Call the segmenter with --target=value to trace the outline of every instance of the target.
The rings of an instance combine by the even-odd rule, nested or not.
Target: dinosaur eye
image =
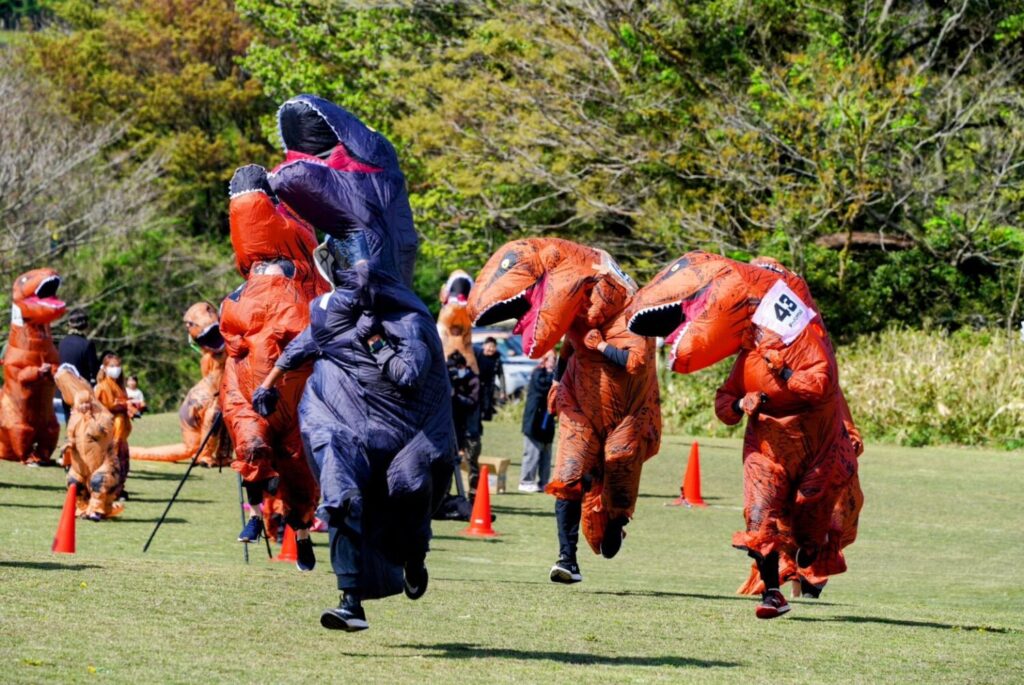
[[[512,268],[518,262],[518,258],[515,252],[508,252],[503,258],[499,265],[499,269],[501,272],[505,272]]]
[[[680,269],[680,265],[681,264],[677,263],[671,267],[670,272],[675,272],[679,270]]]

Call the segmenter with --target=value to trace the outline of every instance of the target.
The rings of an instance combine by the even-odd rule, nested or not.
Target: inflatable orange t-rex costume
[[[194,303],[186,312],[183,320],[190,339],[201,351],[202,356],[200,362],[202,377],[188,392],[179,410],[179,421],[183,442],[172,445],[146,448],[130,447],[131,458],[147,461],[180,461],[192,458],[210,430],[220,411],[219,396],[226,356],[224,340],[220,332],[217,311],[213,306],[205,302]],[[228,464],[231,460],[231,442],[222,423],[207,442],[196,462],[205,467],[215,467]]]
[[[660,445],[661,415],[653,342],[626,330],[625,310],[636,288],[607,253],[557,238],[537,238],[508,242],[491,257],[478,276],[469,299],[469,312],[479,326],[513,318],[518,320],[515,332],[522,334],[524,351],[532,358],[540,358],[565,336],[558,367],[565,372],[548,397],[561,422],[555,473],[546,490],[561,501],[582,503],[582,530],[593,551],[612,557],[621,544],[622,528],[635,509],[642,464],[657,453]],[[575,564],[575,540],[563,541],[562,558]]]
[[[230,218],[231,238],[239,273],[248,280],[222,302],[220,325],[228,356],[222,387],[221,404],[236,453],[232,465],[250,488],[261,487],[278,498],[284,518],[294,529],[309,529],[320,496],[305,457],[299,426],[297,410],[311,366],[286,373],[277,385],[281,397],[276,410],[267,419],[254,412],[251,398],[289,342],[309,324],[309,302],[329,288],[317,273],[311,256],[317,244],[312,229],[296,220],[284,205],[278,204],[263,168],[253,165],[237,169],[231,183]],[[250,504],[258,504],[254,492],[250,492]]]
[[[674,261],[637,294],[631,307],[629,329],[647,336],[666,336],[673,371],[689,374],[739,352],[735,366],[716,396],[716,413],[723,422],[735,425],[745,414],[749,417],[744,444],[744,490],[746,530],[733,535],[733,546],[747,551],[756,561],[766,588],[757,616],[768,619],[786,612],[788,607],[778,590],[780,581],[800,576],[819,590],[826,578],[847,569],[841,548],[854,540],[862,498],[857,480],[857,456],[860,444],[841,390],[832,345],[804,280],[769,259],[750,265],[698,251]],[[765,586],[754,577],[741,590],[749,593]]]
[[[453,352],[458,351],[466,358],[467,365],[479,376],[479,369],[472,343],[472,321],[467,310],[467,301],[473,285],[473,280],[464,270],[457,270],[452,272],[440,292],[441,309],[438,315],[437,326],[446,360]]]
[[[55,297],[62,281],[56,271],[45,268],[30,271],[18,277],[13,285],[11,331],[3,358],[4,382],[0,397],[0,459],[20,461],[26,463],[49,464],[58,440],[59,426],[53,407],[55,391],[53,375],[59,363],[59,357],[50,332],[50,323],[62,316],[65,310],[65,303]]]
[[[64,400],[72,409],[67,428],[67,443],[63,450],[65,463],[69,466],[66,482],[77,484],[77,515],[95,521],[120,515],[125,507],[117,499],[120,481],[120,471],[114,438],[114,417],[106,407],[97,400],[89,384],[72,365],[65,364],[60,366],[54,378]]]

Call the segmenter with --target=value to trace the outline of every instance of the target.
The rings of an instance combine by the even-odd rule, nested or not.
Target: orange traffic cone
[[[487,465],[481,465],[476,496],[471,517],[470,524],[461,534],[470,536],[491,537],[498,535],[491,526],[491,509],[489,499],[489,474]]]
[[[55,538],[50,551],[58,553],[75,554],[75,548],[76,536],[75,529],[77,496],[76,483],[71,483],[68,488],[61,516]]]
[[[701,496],[701,483],[699,453],[699,446],[696,440],[694,441],[691,448],[685,475],[682,494],[688,506],[707,507]]]
[[[293,563],[297,562],[297,544],[294,530],[286,524],[283,536],[281,549],[277,557],[272,560],[276,562],[288,562]]]

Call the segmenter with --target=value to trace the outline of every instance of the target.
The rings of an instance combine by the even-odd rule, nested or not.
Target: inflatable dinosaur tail
[[[184,442],[175,444],[152,447],[144,447],[130,446],[130,459],[135,460],[161,462],[177,462],[191,459],[193,454],[189,452]]]

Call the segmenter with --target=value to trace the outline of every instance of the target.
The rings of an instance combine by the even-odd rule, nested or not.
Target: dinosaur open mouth
[[[512,319],[519,320],[530,311],[529,291],[535,286],[531,286],[513,297],[497,302],[481,312],[474,322],[474,326],[486,326]]]
[[[224,347],[224,340],[220,332],[218,323],[213,323],[206,327],[198,337],[194,338],[196,344],[211,350],[218,351]]]
[[[635,313],[630,319],[628,325],[629,330],[639,335],[647,337],[667,337],[675,332],[684,323],[686,319],[681,300],[643,309]]]
[[[56,294],[61,284],[61,280],[59,276],[51,276],[44,279],[37,287],[33,297],[26,298],[26,302],[30,301],[39,305],[53,309],[61,309],[65,307],[65,302],[56,298]]]

